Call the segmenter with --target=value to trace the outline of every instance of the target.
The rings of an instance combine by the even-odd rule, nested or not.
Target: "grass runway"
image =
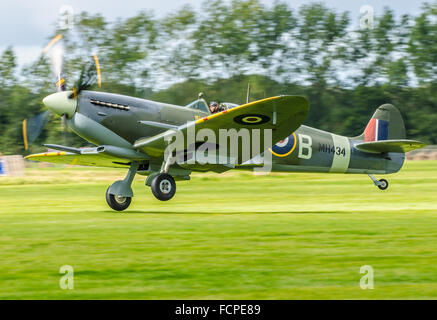
[[[125,171],[94,168],[30,168],[24,178],[0,178],[0,299],[437,299],[437,161],[407,162],[401,173],[385,176],[390,185],[387,191],[379,191],[366,175],[278,174],[267,176],[254,176],[250,173],[208,174],[194,174],[191,182],[178,182],[178,190],[174,199],[165,203],[156,200],[144,183],[144,177],[137,176],[133,185],[135,196],[129,209],[122,214],[110,210],[104,199],[106,188],[114,181],[124,177]],[[70,264],[74,269],[74,290],[61,290],[59,268]],[[362,290],[359,285],[362,265],[371,265],[374,270],[374,290]]]

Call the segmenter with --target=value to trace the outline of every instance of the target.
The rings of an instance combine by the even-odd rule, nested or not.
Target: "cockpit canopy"
[[[201,111],[203,112],[210,113],[208,106],[205,100],[203,99],[200,99],[196,100],[187,105],[186,104],[186,108],[196,109]]]
[[[192,102],[185,106],[187,108],[195,109],[199,110],[203,112],[210,113],[210,111],[207,102],[202,98],[201,98]],[[228,110],[236,107],[240,105],[232,103],[226,102],[222,102],[224,103],[220,103],[220,105],[221,109]]]
[[[220,105],[223,109],[228,110],[236,107],[239,106],[238,104],[226,102],[222,102],[224,103],[220,103]]]

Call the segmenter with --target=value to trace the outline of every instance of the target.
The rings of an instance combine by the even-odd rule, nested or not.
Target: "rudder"
[[[377,109],[368,123],[363,133],[363,134],[358,138],[367,142],[379,141],[388,140],[397,140],[406,138],[405,127],[401,114],[398,109],[394,106],[390,104],[384,104]]]

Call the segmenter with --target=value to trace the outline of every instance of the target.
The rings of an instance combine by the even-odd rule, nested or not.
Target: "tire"
[[[114,210],[119,211],[123,211],[127,209],[130,206],[132,197],[118,197],[112,194],[109,194],[109,187],[106,192],[106,200],[109,206]]]
[[[176,191],[176,184],[174,179],[171,175],[164,173],[157,175],[152,181],[151,185],[151,189],[154,196],[159,200],[163,201],[167,201],[171,199],[175,195]]]
[[[378,185],[379,190],[380,189],[381,190],[385,190],[387,189],[389,184],[388,185],[388,181],[384,179],[380,179],[379,182],[382,184]]]

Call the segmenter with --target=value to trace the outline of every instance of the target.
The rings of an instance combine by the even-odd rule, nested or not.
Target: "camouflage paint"
[[[68,123],[76,133],[97,145],[112,145],[132,148],[132,144],[140,138],[154,136],[163,132],[163,129],[140,124],[139,120],[144,120],[167,123],[173,125],[179,125],[210,114],[199,110],[120,95],[99,92],[83,91],[80,95],[76,113]],[[273,154],[273,164],[272,171],[281,172],[298,172],[367,173],[391,173],[399,171],[403,164],[405,156],[399,153],[375,154],[360,151],[354,145],[364,141],[366,134],[353,138],[345,137],[317,129],[302,125],[294,133],[290,132],[290,140],[296,136],[294,150],[284,157]],[[382,105],[375,113],[371,121],[381,120],[390,122],[387,137],[391,139],[405,137],[405,132],[402,119],[396,108],[390,105]],[[90,102],[94,100],[108,103],[116,106],[97,105]],[[120,109],[115,105],[126,106],[127,109]],[[163,159],[156,159],[158,164]]]

